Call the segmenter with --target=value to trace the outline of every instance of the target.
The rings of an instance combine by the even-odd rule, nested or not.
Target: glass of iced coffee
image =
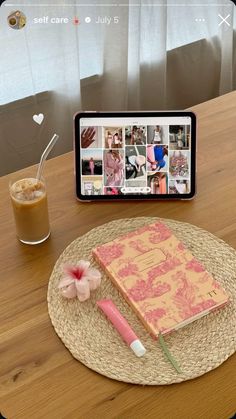
[[[19,240],[23,243],[33,245],[39,244],[45,241],[50,236],[50,232],[47,197],[45,182],[43,178],[39,180],[34,178],[25,178],[10,183],[10,193],[15,219],[17,234]]]

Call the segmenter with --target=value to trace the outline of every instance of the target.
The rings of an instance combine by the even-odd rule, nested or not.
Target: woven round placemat
[[[90,260],[94,267],[99,268],[91,255],[91,250],[97,246],[144,225],[157,221],[158,218],[138,218],[117,220],[96,228],[73,242],[67,247],[58,260],[50,278],[48,290],[48,307],[51,320],[56,332],[73,356],[88,367],[110,378],[126,382],[145,385],[159,385],[176,383],[195,378],[217,367],[236,351],[236,252],[224,242],[211,234],[192,225],[171,220],[163,220],[222,285],[230,297],[230,302],[228,306],[206,316],[165,337],[166,342],[170,350],[181,366],[183,373],[179,375],[166,359],[158,343],[151,338],[130,308],[108,278],[103,274],[101,287],[92,294],[92,299],[81,304],[77,299],[71,300],[63,299],[58,290],[58,284],[62,274],[62,265],[66,262],[77,262],[81,259]],[[96,301],[103,298],[111,298],[136,332],[148,351],[145,356],[138,359],[122,340],[113,327],[96,306]]]

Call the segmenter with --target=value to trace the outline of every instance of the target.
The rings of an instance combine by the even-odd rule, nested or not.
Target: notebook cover
[[[159,333],[166,334],[191,322],[228,302],[228,297],[222,288],[183,244],[165,224],[158,222],[146,226],[94,249],[93,254],[96,259],[133,309],[152,336],[157,337]]]

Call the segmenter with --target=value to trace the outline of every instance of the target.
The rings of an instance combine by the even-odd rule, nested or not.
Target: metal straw
[[[55,134],[54,135],[47,146],[42,155],[40,161],[38,169],[36,179],[39,181],[41,179],[44,163],[47,158],[47,157],[56,143],[59,138],[59,135]]]

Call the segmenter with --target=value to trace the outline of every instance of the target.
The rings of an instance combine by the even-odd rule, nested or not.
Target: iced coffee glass
[[[46,187],[44,179],[38,180],[34,178],[26,178],[10,182],[10,193],[15,219],[17,235],[19,239],[22,243],[33,245],[39,244],[45,241],[49,237],[50,233]]]

